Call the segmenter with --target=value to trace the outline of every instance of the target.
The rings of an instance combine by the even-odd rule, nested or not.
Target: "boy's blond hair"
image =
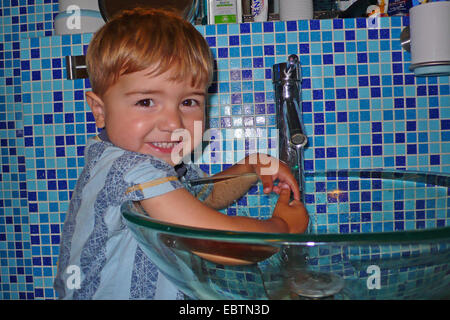
[[[86,60],[92,91],[101,96],[116,82],[121,75],[144,70],[151,67],[150,75],[157,76],[169,70],[173,70],[173,80],[178,81],[190,78],[194,87],[207,86],[211,83],[213,69],[211,51],[203,36],[197,31],[193,25],[183,19],[174,12],[151,9],[139,9],[125,11],[111,20],[98,30],[90,43],[87,51]]]

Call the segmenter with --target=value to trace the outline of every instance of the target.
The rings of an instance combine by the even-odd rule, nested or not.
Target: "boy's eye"
[[[153,106],[154,104],[153,100],[151,99],[141,99],[143,100],[139,100],[136,104],[137,106],[148,107]]]
[[[194,99],[187,99],[183,101],[182,104],[184,106],[190,107],[194,106],[198,106],[199,105],[199,101],[198,101]]]

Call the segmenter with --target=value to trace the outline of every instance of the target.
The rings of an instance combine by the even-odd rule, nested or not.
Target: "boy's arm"
[[[181,188],[162,195],[140,201],[141,205],[150,217],[165,222],[193,227],[220,230],[225,230],[255,232],[282,233],[290,232],[290,228],[283,218],[277,216],[264,220],[259,220],[247,217],[233,216],[227,216],[207,206],[189,193],[186,189]]]

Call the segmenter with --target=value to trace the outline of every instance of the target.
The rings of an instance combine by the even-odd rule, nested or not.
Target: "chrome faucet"
[[[277,122],[278,136],[279,159],[288,165],[291,169],[293,174],[298,182],[301,195],[301,200],[304,201],[304,164],[303,166],[304,153],[303,149],[307,143],[307,139],[302,120],[301,95],[301,85],[302,77],[299,59],[297,55],[290,55],[287,62],[277,64],[273,65],[273,73],[272,77],[275,94]]]

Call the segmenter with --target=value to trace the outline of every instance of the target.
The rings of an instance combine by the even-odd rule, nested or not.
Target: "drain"
[[[305,272],[299,272],[291,278],[290,287],[291,291],[299,296],[313,299],[329,297],[334,295],[342,290],[344,286],[344,282],[342,278],[334,274],[310,271]]]

